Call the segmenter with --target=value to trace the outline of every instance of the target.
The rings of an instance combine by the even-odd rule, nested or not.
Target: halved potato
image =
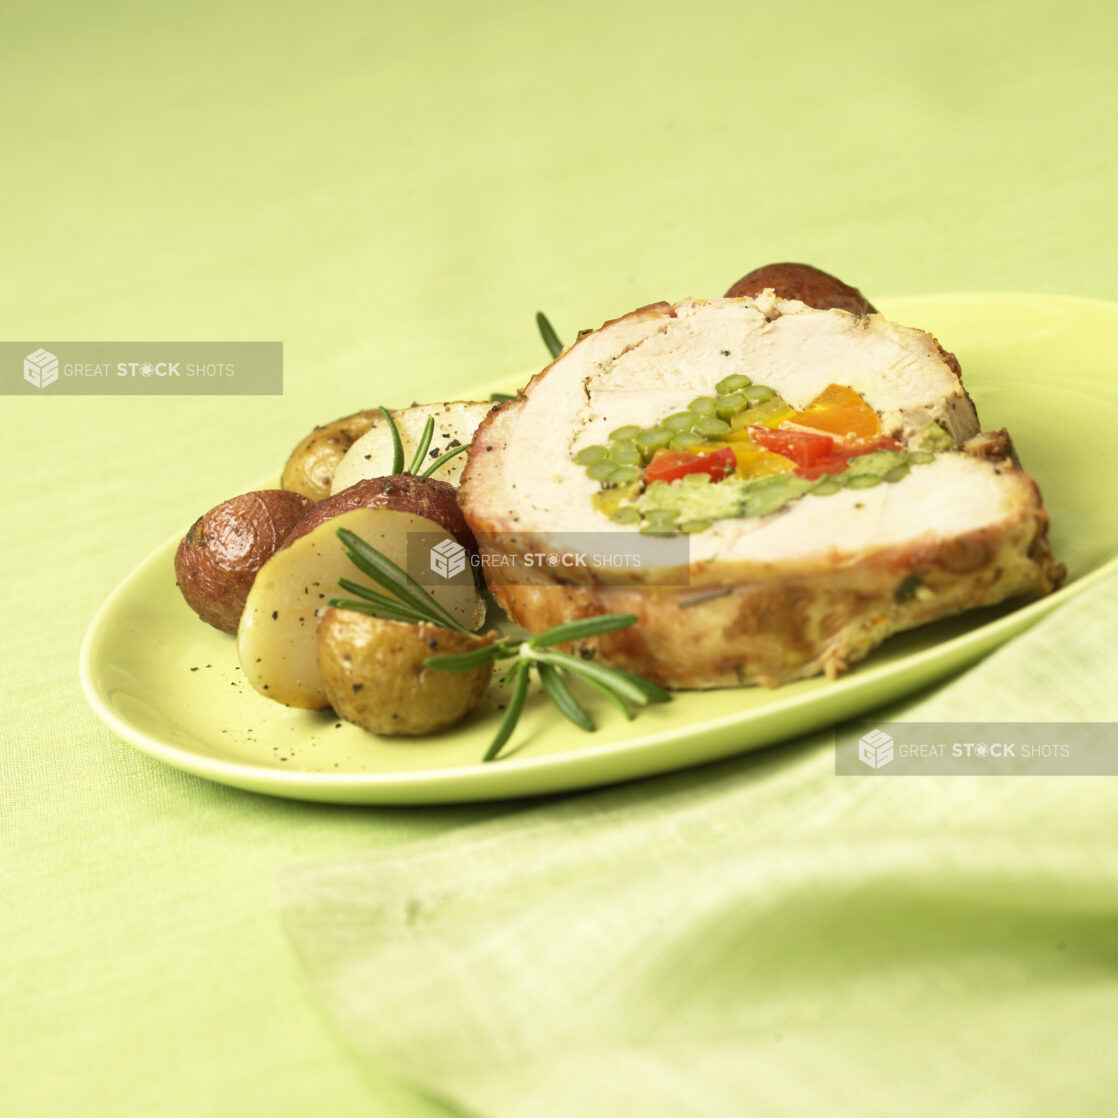
[[[435,422],[433,437],[425,461],[430,464],[447,451],[471,442],[475,431],[494,405],[490,403],[456,401],[447,403],[421,404],[391,412],[403,443],[405,468],[409,465],[428,418],[433,418]],[[392,474],[393,445],[389,426],[379,412],[372,417],[369,429],[352,444],[334,470],[330,492],[336,493],[360,480]],[[432,476],[455,485],[464,467],[466,455],[460,454],[438,469]]]
[[[316,427],[296,446],[285,465],[281,478],[281,487],[286,490],[299,493],[313,500],[321,500],[331,494],[331,485],[336,469],[351,446],[368,431],[375,419],[384,420],[378,409],[368,409],[338,419],[328,424]]]
[[[426,666],[427,657],[463,653],[484,647],[496,639],[495,631],[483,636],[468,635],[428,624],[410,624],[376,618],[357,611],[328,607],[321,618],[317,635],[319,664],[329,702],[339,716],[377,735],[414,736],[444,731],[462,720],[483,694],[494,669],[491,661],[467,672],[445,673]]]
[[[284,547],[325,521],[356,508],[387,508],[416,514],[443,527],[467,550],[477,551],[476,541],[458,506],[455,488],[446,482],[408,474],[402,474],[363,480],[313,505],[295,524],[281,543]]]
[[[325,521],[276,552],[261,568],[247,598],[238,631],[238,655],[246,677],[258,692],[288,706],[320,710],[329,705],[318,664],[316,627],[329,598],[352,596],[337,586],[341,576],[383,593],[350,562],[336,531],[347,528],[417,579],[458,622],[474,630],[484,623],[485,603],[476,588],[469,563],[448,579],[432,572],[447,569],[446,554],[465,555],[465,551],[449,532],[436,522],[414,514],[385,508],[356,508]],[[432,565],[427,555],[433,547],[441,547],[440,562]]]

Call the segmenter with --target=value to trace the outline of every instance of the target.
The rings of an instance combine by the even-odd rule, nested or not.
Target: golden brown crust
[[[1053,564],[1046,537],[1047,515],[1042,508],[1030,508],[1005,527],[983,529],[950,539],[926,539],[878,553],[865,563],[815,572],[793,571],[719,587],[648,588],[619,586],[492,585],[496,598],[512,619],[534,633],[566,621],[608,612],[632,612],[640,618],[636,626],[581,643],[578,652],[676,689],[707,689],[754,683],[771,686],[825,672],[832,676],[864,657],[890,635],[968,609],[993,604],[1018,595],[1047,593],[1063,579],[1063,567]]]
[[[981,432],[965,442],[962,447],[964,453],[972,457],[996,462],[1003,461],[1019,466],[1020,464],[1007,429],[1003,428],[996,431]]]

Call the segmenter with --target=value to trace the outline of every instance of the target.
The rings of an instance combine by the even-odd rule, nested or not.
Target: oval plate
[[[586,699],[599,730],[587,735],[572,727],[537,692],[532,695],[512,741],[497,763],[479,763],[496,725],[496,695],[452,733],[412,740],[377,738],[326,714],[286,709],[255,694],[239,670],[234,640],[199,622],[176,590],[172,561],[178,537],[161,546],[122,582],[95,616],[83,644],[80,669],[83,688],[95,712],[122,739],[172,766],[224,784],[290,798],[366,804],[437,803],[520,797],[593,786],[661,773],[757,749],[863,713],[970,664],[1118,566],[1118,353],[1118,305],[1091,300],[1015,294],[974,294],[886,300],[886,316],[930,331],[960,357],[966,383],[986,428],[1008,427],[1027,470],[1040,482],[1051,517],[1053,552],[1068,565],[1069,581],[1059,592],[1041,600],[973,612],[894,637],[836,682],[818,678],[779,687],[678,694],[671,703],[650,707],[629,723],[607,702]]]

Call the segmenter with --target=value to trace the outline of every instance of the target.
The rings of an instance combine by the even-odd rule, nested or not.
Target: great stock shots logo
[[[152,341],[118,340],[73,341],[29,339],[0,340],[0,395],[36,395],[49,388],[50,397],[65,395],[282,395],[282,343],[251,341]]]
[[[892,761],[894,757],[894,738],[879,729],[874,729],[860,738],[858,745],[858,758],[864,764],[875,769],[880,768]]]
[[[431,571],[445,579],[451,579],[464,570],[467,562],[466,548],[451,539],[447,539],[429,549],[429,562]]]
[[[893,776],[1118,775],[1118,723],[976,722],[945,723],[853,722],[835,724],[835,773],[840,776]]]
[[[58,379],[58,368],[59,364],[57,356],[41,347],[24,357],[23,366],[23,378],[29,383],[40,389],[46,388]]]

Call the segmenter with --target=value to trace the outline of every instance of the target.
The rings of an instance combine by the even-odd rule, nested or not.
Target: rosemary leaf
[[[377,618],[415,624],[428,621],[424,617],[405,607],[396,608],[372,603],[362,599],[346,599],[332,598],[327,600],[327,604],[336,608],[356,611]]]
[[[590,676],[583,675],[579,677],[583,682],[599,691],[614,704],[626,719],[630,721],[635,717],[634,713],[620,696],[598,680]]]
[[[667,702],[672,700],[671,692],[657,684],[639,675],[618,669],[608,669],[624,677],[636,686],[643,690],[651,702]]]
[[[567,669],[573,673],[586,679],[594,679],[609,688],[619,696],[639,706],[644,706],[650,701],[650,697],[644,689],[638,686],[625,674],[591,661],[586,661],[562,652],[550,650],[536,653],[534,659]]]
[[[728,596],[731,592],[729,588],[720,588],[712,591],[703,593],[680,604],[679,608],[683,609],[690,608],[708,601]]]
[[[434,431],[434,418],[429,415],[426,422],[411,463],[407,471],[414,475],[418,474],[422,466],[431,442]]]
[[[635,614],[613,613],[600,615],[561,624],[531,638],[529,644],[533,649],[570,641],[579,640],[607,633],[631,626],[638,620]]]
[[[537,666],[539,677],[544,689],[558,710],[574,724],[585,731],[592,732],[596,729],[589,715],[573,695],[562,678],[558,669],[548,663],[540,662]]]
[[[374,608],[393,614],[395,619],[401,619],[412,620],[416,622],[433,623],[428,615],[419,611],[395,598],[380,594],[360,584],[342,578],[338,580],[340,587],[368,603]],[[406,617],[396,617],[394,616],[403,613]]]
[[[423,477],[432,477],[435,472],[444,464],[458,455],[465,452],[469,449],[469,444],[463,444],[446,452],[435,460],[423,473]]]
[[[489,762],[496,758],[514,730],[524,706],[529,683],[530,665],[529,660],[520,660],[512,670],[513,686],[506,710],[496,734],[483,758],[483,762]]]
[[[536,323],[544,343],[553,359],[557,358],[563,350],[563,345],[545,314],[540,310],[536,315]]]
[[[395,475],[403,473],[404,455],[400,434],[394,419],[386,407],[382,405],[378,407],[388,424],[393,444],[393,458],[391,474]]]
[[[423,615],[434,624],[463,633],[470,632],[455,619],[421,586],[399,567],[348,529],[339,528],[336,533],[347,549],[347,555],[359,570],[387,590],[405,604]]]
[[[338,583],[342,589],[358,597],[377,604],[382,604],[389,607],[398,607],[403,604],[398,600],[388,597],[360,584],[344,578],[339,578]]]

